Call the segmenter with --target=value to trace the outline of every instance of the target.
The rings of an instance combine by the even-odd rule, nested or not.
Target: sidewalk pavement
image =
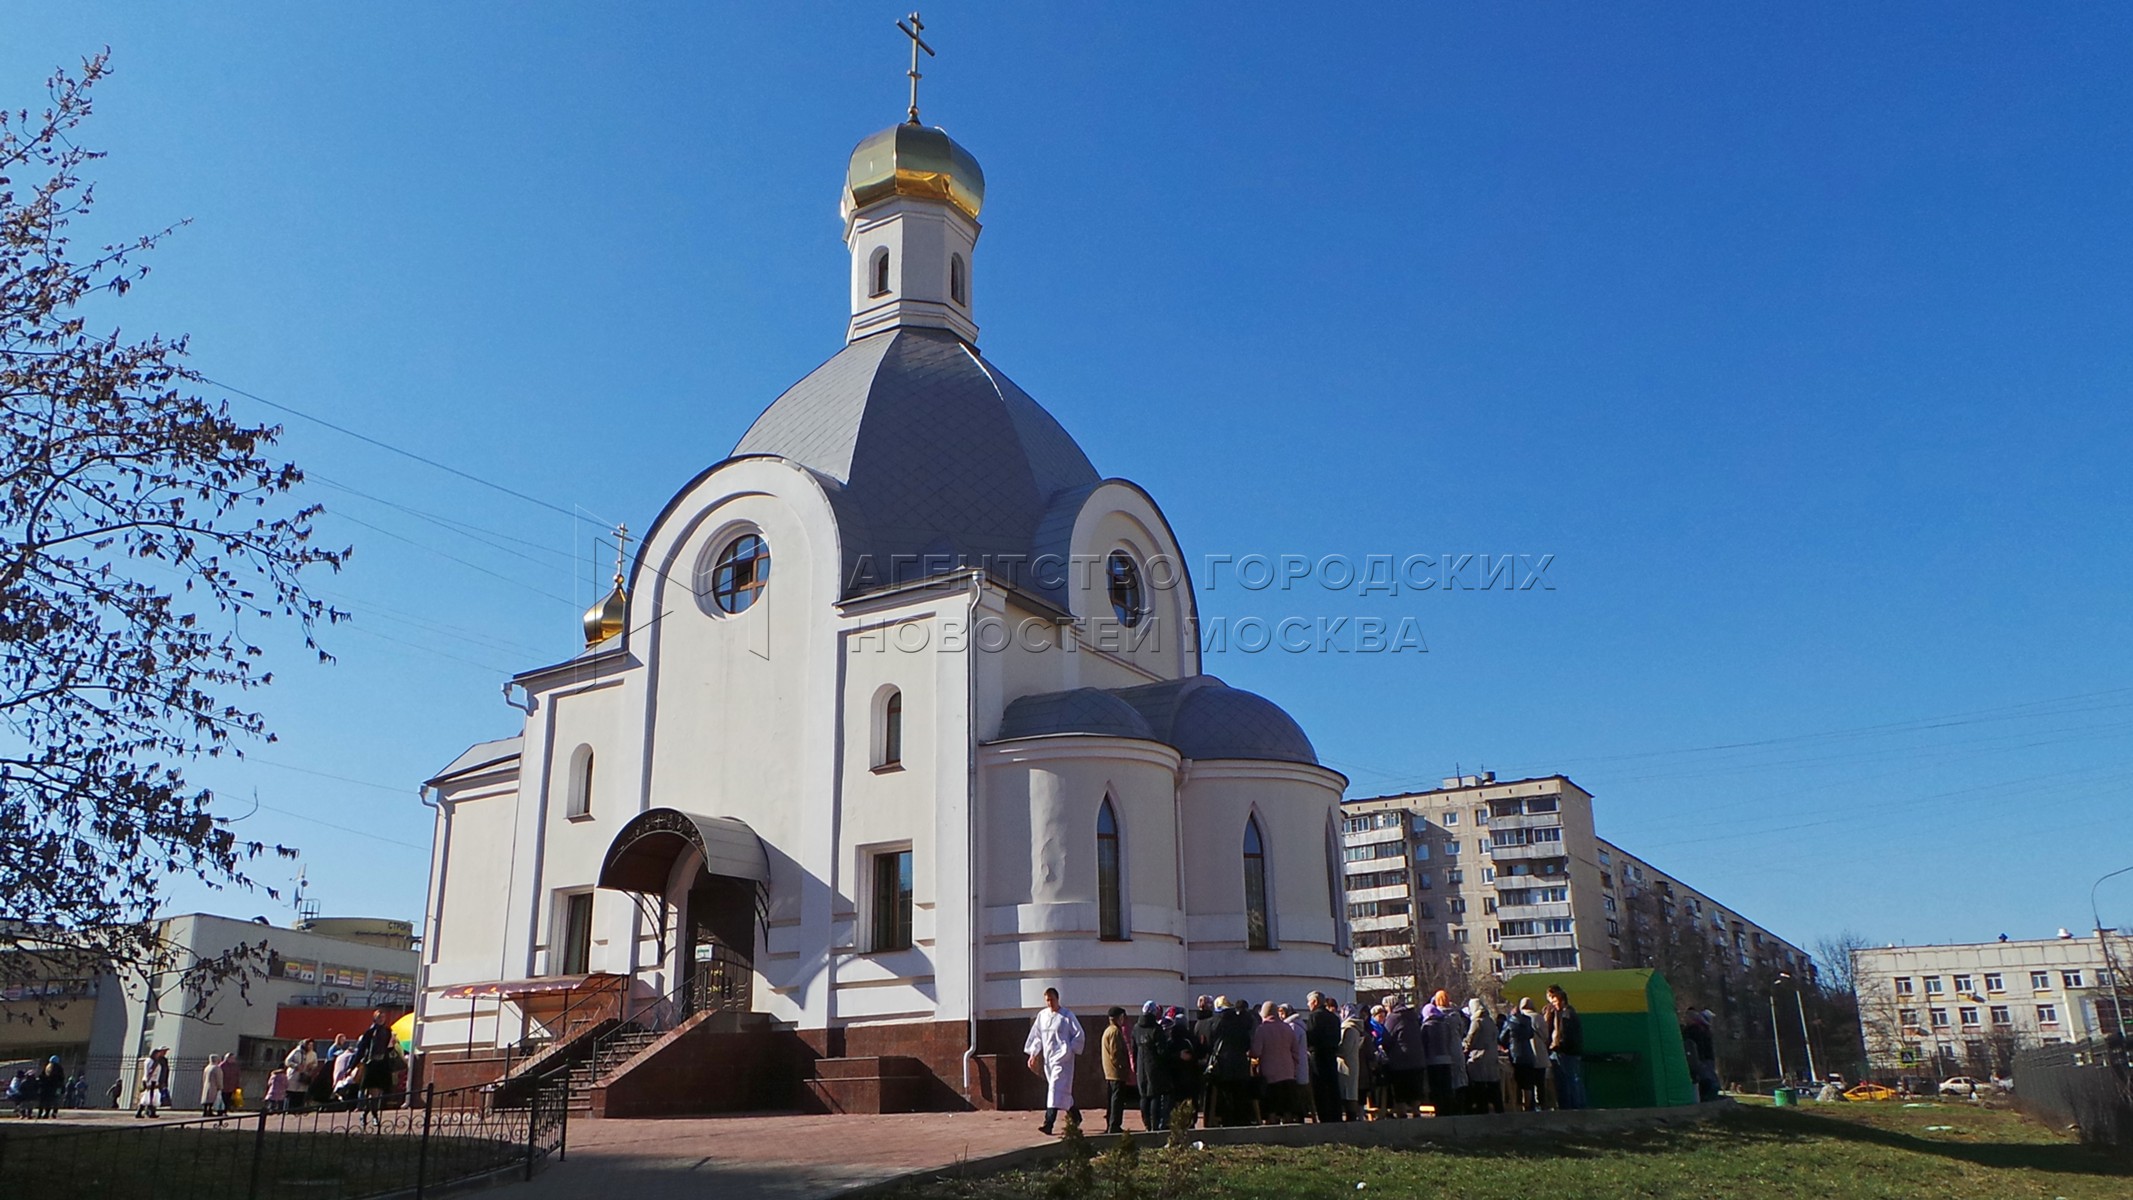
[[[570,1125],[567,1161],[548,1165],[530,1183],[510,1185],[507,1200],[585,1200],[591,1197],[629,1196],[630,1200],[702,1200],[816,1200],[913,1172],[937,1168],[1053,1141],[1036,1129],[1040,1114],[1029,1112],[966,1112],[835,1116],[776,1115],[693,1118],[587,1120]]]

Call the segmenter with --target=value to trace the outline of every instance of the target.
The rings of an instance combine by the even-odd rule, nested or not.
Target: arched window
[[[1110,798],[1106,797],[1100,806],[1097,823],[1097,856],[1100,938],[1107,940],[1127,940],[1125,925],[1122,898],[1120,833],[1116,813]]]
[[[1146,616],[1147,607],[1138,567],[1133,557],[1121,548],[1112,552],[1107,561],[1106,568],[1108,594],[1118,621],[1129,627],[1137,626]]]
[[[570,818],[588,817],[591,812],[594,754],[590,745],[581,745],[573,752],[566,788],[566,816]]]
[[[1333,921],[1335,950],[1346,954],[1352,947],[1345,915],[1345,890],[1342,876],[1340,843],[1333,817],[1329,814],[1326,830],[1325,856],[1327,872],[1329,909]]]
[[[951,256],[950,273],[950,293],[952,301],[959,305],[968,306],[967,287],[967,278],[965,262],[960,254]]]
[[[885,296],[889,291],[889,251],[886,247],[875,250],[870,263],[870,296]]]
[[[903,735],[903,702],[900,690],[891,689],[884,700],[881,711],[880,732],[880,747],[876,765],[880,768],[901,766]]]
[[[1264,838],[1255,814],[1248,818],[1243,847],[1243,858],[1245,893],[1246,942],[1248,949],[1260,950],[1272,948],[1268,909],[1266,852]]]

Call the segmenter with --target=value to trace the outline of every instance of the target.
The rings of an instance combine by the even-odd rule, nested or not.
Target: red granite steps
[[[931,1078],[919,1059],[900,1056],[820,1058],[813,1062],[813,1077],[805,1081],[809,1093],[825,1112],[871,1114],[918,1112]]]

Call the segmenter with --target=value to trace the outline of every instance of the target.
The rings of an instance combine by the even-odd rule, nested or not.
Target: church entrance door
[[[682,972],[687,985],[684,1007],[693,1013],[712,1006],[748,1010],[752,999],[755,889],[748,881],[700,873],[687,895],[682,925]]]

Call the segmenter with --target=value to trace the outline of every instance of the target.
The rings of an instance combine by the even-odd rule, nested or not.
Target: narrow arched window
[[[591,809],[594,757],[593,749],[588,745],[580,745],[573,754],[566,789],[566,817],[579,818],[589,816]]]
[[[1330,915],[1333,921],[1336,951],[1345,953],[1353,947],[1345,918],[1345,889],[1342,877],[1340,842],[1333,819],[1329,814],[1326,830],[1325,856],[1328,882],[1328,896]]]
[[[950,298],[958,305],[968,306],[966,268],[964,260],[960,254],[951,256],[950,273]]]
[[[1263,835],[1255,815],[1248,818],[1244,837],[1243,856],[1245,895],[1246,943],[1248,949],[1268,949],[1272,948],[1268,911],[1266,850]]]
[[[1100,937],[1105,940],[1126,940],[1126,934],[1122,898],[1120,833],[1116,813],[1110,798],[1106,797],[1100,806],[1097,823],[1097,855]]]
[[[1117,619],[1124,625],[1130,627],[1138,626],[1148,612],[1139,569],[1135,559],[1123,549],[1112,551],[1106,563],[1106,576],[1109,596]]]
[[[892,690],[885,699],[882,711],[881,742],[881,751],[877,765],[883,767],[893,767],[901,764],[903,736],[903,702],[900,690]]]
[[[889,292],[889,251],[885,248],[877,249],[872,258],[870,273],[871,278],[870,293],[873,297],[885,295]]]

